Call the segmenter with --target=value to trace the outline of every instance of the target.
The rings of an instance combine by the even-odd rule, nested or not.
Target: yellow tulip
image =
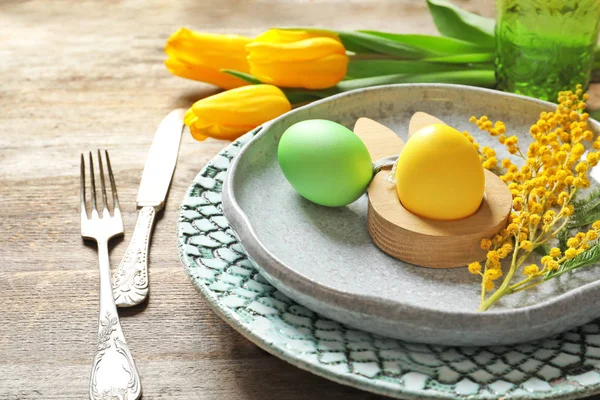
[[[335,85],[345,76],[349,60],[344,47],[337,35],[327,32],[293,31],[272,29],[257,37],[246,46],[251,74],[263,82],[283,87],[299,87],[309,89],[324,89]]]
[[[261,84],[241,87],[223,92],[198,101],[186,112],[184,122],[190,129],[192,136],[197,140],[203,140],[209,137],[226,140],[233,140],[256,127],[291,110],[291,104],[280,89],[271,85]]]
[[[340,43],[341,43],[338,35],[329,31],[322,31],[314,30],[316,31],[293,30],[271,29],[254,38],[253,41],[259,42],[280,43],[291,43],[303,40],[322,37],[330,38]]]
[[[249,73],[249,66],[246,59],[246,51],[245,46],[250,42],[250,38],[238,35],[227,35],[200,33],[185,28],[181,28],[170,36],[165,47],[165,52],[168,57],[165,63],[168,70],[175,75],[185,78],[206,82],[225,89],[229,89],[247,85],[247,82],[219,71],[223,69],[230,69]]]

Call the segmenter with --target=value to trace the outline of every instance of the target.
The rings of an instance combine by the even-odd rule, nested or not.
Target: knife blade
[[[148,206],[162,208],[171,180],[175,167],[183,129],[184,125],[183,121],[184,109],[177,109],[172,111],[163,119],[158,128],[154,137],[144,169],[137,197],[137,207],[143,207]]]
[[[148,249],[156,212],[164,207],[164,203],[176,164],[184,123],[184,109],[177,109],[170,112],[161,122],[155,134],[143,172],[137,198],[138,215],[131,241],[119,266],[113,276],[112,284],[115,303],[118,307],[128,307],[136,305],[145,300],[149,292],[148,279]]]

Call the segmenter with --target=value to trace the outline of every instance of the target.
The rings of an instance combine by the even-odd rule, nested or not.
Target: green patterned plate
[[[215,312],[244,336],[265,350],[303,369],[337,382],[380,394],[407,399],[538,399],[574,399],[600,393],[600,319],[551,338],[517,345],[488,347],[448,347],[408,343],[349,328],[319,315],[299,305],[279,292],[263,278],[248,258],[223,213],[221,201],[221,188],[232,159],[254,135],[254,130],[228,146],[202,169],[189,188],[180,209],[178,225],[178,240],[181,261],[193,284]]]

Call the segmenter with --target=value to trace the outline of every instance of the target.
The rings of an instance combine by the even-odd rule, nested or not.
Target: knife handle
[[[156,208],[149,206],[145,206],[139,210],[136,224],[131,241],[119,266],[114,274],[112,282],[115,304],[119,307],[130,307],[138,304],[145,300],[148,294],[148,251],[150,238],[156,213]]]

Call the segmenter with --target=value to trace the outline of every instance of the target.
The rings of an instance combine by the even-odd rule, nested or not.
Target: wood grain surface
[[[202,97],[216,92],[213,87],[171,76],[163,66],[163,46],[169,34],[181,26],[207,31],[254,35],[271,26],[311,25],[353,29],[366,28],[415,33],[434,33],[434,27],[423,0],[199,0],[167,1],[117,0],[105,1],[73,0],[49,1],[0,1],[0,399],[85,399],[96,336],[98,300],[98,276],[96,250],[81,241],[78,210],[78,167],[80,151],[109,149],[124,212],[125,240],[114,244],[111,253],[112,265],[119,264],[136,221],[135,199],[144,163],[156,126],[171,108],[187,107]],[[176,246],[176,214],[185,190],[201,167],[227,143],[213,140],[197,143],[185,132],[178,162],[165,211],[159,215],[149,256],[151,293],[149,302],[120,312],[121,322],[141,374],[145,399],[374,399],[380,397],[339,385],[300,370],[260,350],[212,313],[188,280],[180,264]],[[493,15],[493,0],[462,0],[459,5],[487,16]]]

